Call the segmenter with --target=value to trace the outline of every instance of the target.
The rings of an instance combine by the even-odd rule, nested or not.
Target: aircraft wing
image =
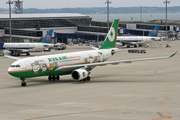
[[[126,60],[113,61],[105,62],[94,63],[86,64],[75,65],[69,66],[65,66],[57,68],[56,71],[64,71],[62,72],[66,71],[73,70],[81,68],[92,70],[91,69],[97,66],[104,66],[109,64],[116,65],[120,63],[129,63],[137,61],[153,60],[160,59],[164,59],[173,57],[177,52],[174,53],[170,56],[161,57],[147,58],[136,59]]]
[[[22,59],[21,58],[10,56],[6,53],[8,52],[4,52],[4,57],[6,58],[8,58],[16,60]]]

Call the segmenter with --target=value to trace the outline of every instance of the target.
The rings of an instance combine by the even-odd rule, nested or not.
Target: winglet
[[[4,57],[8,56],[7,51],[4,51]]]
[[[171,55],[170,58],[174,56],[176,56],[174,55],[178,52],[177,51]]]

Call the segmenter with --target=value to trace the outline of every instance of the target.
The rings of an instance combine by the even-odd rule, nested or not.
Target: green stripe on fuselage
[[[22,78],[29,78],[33,77],[46,76],[51,76],[60,75],[64,75],[71,74],[72,71],[64,72],[58,71],[54,71],[58,68],[56,66],[56,69],[55,67],[53,71],[49,71],[49,69],[48,69],[44,72],[43,73],[41,68],[37,74],[36,74],[31,70],[32,71],[27,71],[13,72],[9,72],[9,74],[15,77]]]

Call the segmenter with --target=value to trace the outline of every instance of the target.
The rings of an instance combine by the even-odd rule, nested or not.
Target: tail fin
[[[156,26],[153,30],[149,35],[148,37],[157,37],[158,36],[159,26],[160,25],[156,25]]]
[[[99,49],[104,49],[115,48],[116,47],[116,43],[117,35],[119,24],[119,19],[115,19],[107,35],[103,44]]]
[[[51,43],[51,40],[53,31],[54,30],[50,29],[44,38],[41,42],[42,43]]]

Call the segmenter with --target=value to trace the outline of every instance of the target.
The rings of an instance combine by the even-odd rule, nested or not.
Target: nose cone
[[[13,70],[10,66],[8,69],[8,73],[13,76],[15,76],[13,74]]]
[[[19,77],[19,72],[15,69],[17,68],[11,67],[8,68],[8,72],[11,76],[18,77]]]

